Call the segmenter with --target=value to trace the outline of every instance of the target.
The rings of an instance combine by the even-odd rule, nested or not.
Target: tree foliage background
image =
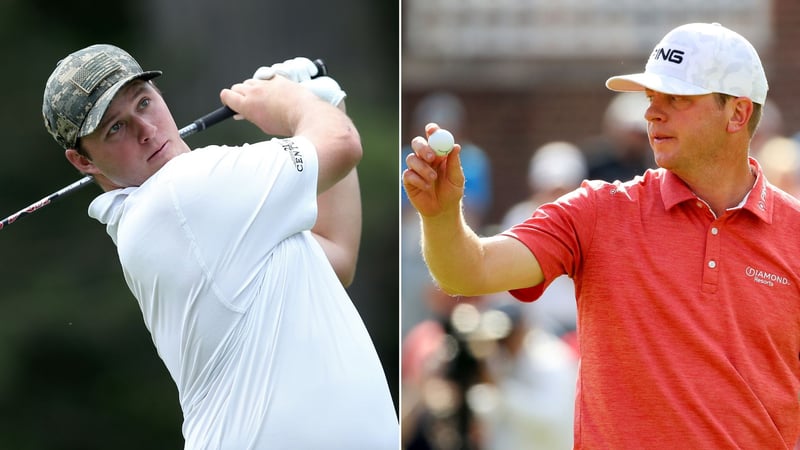
[[[79,178],[42,125],[41,101],[44,85],[56,62],[74,50],[96,43],[112,43],[129,51],[145,68],[165,71],[158,82],[180,127],[219,106],[218,91],[251,75],[257,67],[297,56],[324,57],[332,74],[348,92],[348,111],[361,132],[365,153],[360,169],[364,215],[364,230],[357,279],[349,291],[375,342],[397,405],[398,391],[398,164],[398,4],[361,0],[293,2],[174,0],[56,2],[52,0],[0,0],[0,47],[5,104],[0,110],[0,132],[4,138],[0,166],[0,214],[3,218]],[[0,231],[0,300],[0,449],[182,449],[181,418],[176,389],[155,351],[135,300],[125,285],[113,245],[102,226],[86,215],[87,204],[101,191],[91,185]],[[221,142],[233,144],[261,139],[260,132],[248,123],[229,121],[187,139],[192,147]]]

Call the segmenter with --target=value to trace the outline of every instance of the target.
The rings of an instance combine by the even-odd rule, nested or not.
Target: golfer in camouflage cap
[[[87,47],[71,54],[59,62],[56,68],[47,81],[43,101],[43,113],[45,125],[48,131],[64,149],[75,148],[77,140],[93,132],[100,122],[109,105],[118,91],[129,82],[136,79],[148,80],[161,75],[162,71],[144,71],[133,57],[118,47],[106,44],[100,44]]]
[[[183,139],[163,96],[149,79],[159,72],[144,72],[129,55],[111,46],[93,46],[68,56],[56,69],[46,86],[43,112],[48,130],[63,147],[67,160],[104,190],[88,206],[88,215],[103,224],[116,247],[126,283],[136,300],[153,342],[177,388],[183,417],[184,449],[217,448],[238,449],[301,448],[397,450],[400,431],[383,369],[369,334],[346,291],[355,273],[362,223],[357,165],[363,153],[358,131],[339,103],[346,95],[332,78],[310,76],[318,70],[309,58],[296,58],[257,70],[253,77],[220,91],[220,101],[264,133],[256,142],[239,145],[207,145],[193,151]],[[307,433],[308,423],[325,425],[323,433]],[[303,319],[311,315],[315,319],[309,328]],[[351,405],[343,415],[341,405]]]

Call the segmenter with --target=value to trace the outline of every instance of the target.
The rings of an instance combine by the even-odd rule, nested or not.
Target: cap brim
[[[643,91],[647,89],[663,93],[675,95],[703,95],[713,92],[708,90],[672,77],[648,73],[639,73],[637,74],[622,75],[609,78],[606,82],[606,87],[611,90],[621,92],[634,92]]]
[[[84,137],[94,132],[99,125],[108,107],[116,95],[118,91],[133,80],[150,80],[161,75],[162,71],[147,71],[124,78],[120,80],[102,94],[89,112],[85,120],[78,133],[78,137]]]

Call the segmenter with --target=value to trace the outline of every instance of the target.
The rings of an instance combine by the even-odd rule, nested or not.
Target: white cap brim
[[[701,95],[713,93],[711,91],[672,77],[650,73],[640,73],[636,74],[622,75],[609,78],[606,82],[606,87],[612,91],[625,92],[636,92],[648,89],[659,92],[674,95]]]

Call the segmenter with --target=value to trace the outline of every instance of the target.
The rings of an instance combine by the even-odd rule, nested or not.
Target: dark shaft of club
[[[74,192],[87,185],[93,183],[93,178],[87,175],[81,179],[57,191],[19,211],[4,219],[0,223],[0,230],[21,218],[34,212],[55,200],[70,193]],[[223,106],[206,115],[205,115],[179,130],[180,138],[184,138],[218,123],[233,116],[236,113],[227,106]]]

